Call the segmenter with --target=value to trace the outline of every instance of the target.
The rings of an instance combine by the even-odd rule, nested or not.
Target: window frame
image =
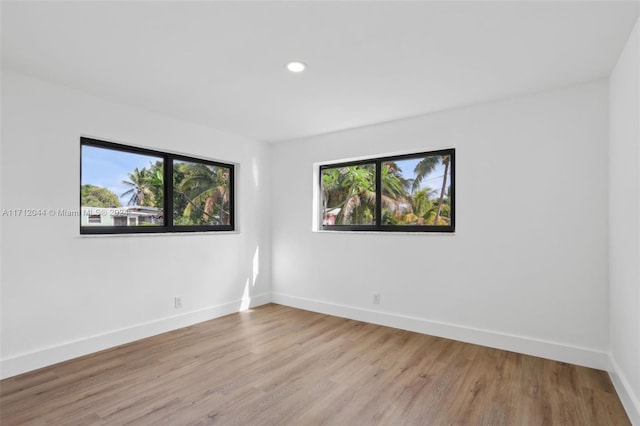
[[[120,234],[159,234],[175,233],[235,231],[235,164],[227,163],[184,155],[143,148],[95,139],[87,137],[80,137],[80,183],[79,200],[80,210],[82,206],[82,146],[88,146],[122,152],[156,157],[162,159],[164,180],[163,189],[164,193],[163,212],[163,226],[82,226],[82,212],[80,216],[80,235]],[[180,161],[203,164],[212,166],[225,168],[229,170],[229,225],[173,225],[173,161]]]
[[[318,227],[318,231],[391,232],[416,232],[439,233],[455,233],[455,148],[443,149],[423,152],[389,156],[368,158],[359,160],[324,164],[319,165],[318,174]],[[398,225],[382,224],[382,205],[380,201],[382,197],[382,166],[384,162],[398,161],[426,157],[429,156],[450,156],[449,170],[450,182],[450,225]],[[376,203],[373,225],[323,225],[324,216],[322,199],[323,195],[323,170],[366,164],[375,164],[375,181]]]

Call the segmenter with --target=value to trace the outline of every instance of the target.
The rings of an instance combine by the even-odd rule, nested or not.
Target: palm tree
[[[441,188],[439,200],[438,207],[433,223],[437,225],[443,205],[444,197],[446,189],[447,178],[448,176],[450,164],[450,156],[440,156],[442,162],[445,166],[445,170],[443,175],[443,179]]]
[[[187,204],[183,212],[183,216],[191,216],[195,209],[201,213],[202,221],[209,223],[216,220],[219,224],[228,224],[229,214],[228,208],[229,198],[228,186],[229,184],[229,170],[222,167],[210,166],[203,164],[192,164],[179,186],[179,191],[187,200]],[[214,213],[217,206],[217,218]]]
[[[418,190],[423,179],[428,175],[433,172],[441,160],[441,156],[428,156],[423,158],[416,166],[414,170],[415,176],[412,186],[412,192]]]
[[[364,224],[373,223],[376,208],[375,169],[374,164],[363,164],[322,170],[322,186],[323,196],[322,205],[324,214],[334,209],[339,209],[335,224]],[[389,217],[396,216],[404,205],[411,207],[407,200],[410,196],[407,191],[410,183],[402,177],[400,168],[393,162],[388,162],[383,164],[381,171],[381,179],[382,183],[380,203],[383,209],[383,219]]]
[[[345,167],[340,169],[341,181],[341,187],[346,192],[343,202],[339,205],[341,208],[336,221],[343,224],[364,224],[373,219],[375,208],[375,203],[374,174],[372,169],[372,165],[356,165]]]
[[[339,191],[340,185],[340,178],[341,176],[338,168],[329,169],[323,170],[322,175],[322,188],[323,194],[322,201],[323,211],[323,216],[327,215],[329,211],[329,207],[328,206],[333,194],[337,191]]]
[[[162,160],[155,163],[151,163],[149,168],[149,172],[147,176],[147,181],[153,193],[154,197],[155,206],[162,208],[164,203],[164,169]]]
[[[154,194],[149,183],[149,172],[146,168],[140,169],[136,168],[132,173],[128,173],[129,180],[123,180],[122,183],[130,187],[130,189],[121,194],[121,197],[130,197],[127,205],[153,206],[154,202]]]
[[[428,187],[426,187],[418,191],[413,194],[412,203],[413,212],[418,216],[424,218],[435,207],[432,198],[438,192]]]
[[[445,168],[440,193],[438,206],[435,214],[433,218],[433,224],[435,225],[439,224],[446,187],[447,180],[450,166],[450,156],[427,156],[416,165],[415,171],[416,175],[413,183],[412,190],[414,191],[419,188],[420,184],[425,177],[434,171],[437,165],[441,163],[444,164]]]
[[[399,219],[402,210],[408,207],[411,211],[411,204],[407,201],[411,196],[408,192],[411,183],[402,177],[402,169],[394,162],[386,162],[382,164],[381,175],[382,190],[381,193],[381,201],[383,209],[388,210],[388,213],[384,211],[382,213],[383,219],[391,216],[395,220]],[[384,219],[382,222],[386,223]]]

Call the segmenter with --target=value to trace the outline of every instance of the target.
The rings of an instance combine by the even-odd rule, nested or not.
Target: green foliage
[[[382,215],[382,223],[386,225],[396,225],[400,223],[398,221],[390,210],[383,210]]]
[[[106,188],[96,186],[87,184],[88,185],[82,185],[81,190],[81,205],[87,207],[110,208],[117,207],[121,207],[120,200],[116,194]]]
[[[163,161],[158,161],[150,165],[148,173],[145,173],[145,184],[154,196],[150,197],[153,201],[153,207],[164,208],[164,176]]]
[[[394,199],[397,199],[405,196],[408,186],[408,184],[406,180],[401,177],[401,171],[395,163],[390,162],[383,164],[381,176],[382,182],[382,192]]]
[[[332,211],[337,212],[335,222],[337,224],[373,224],[375,213],[375,164],[366,164],[327,169],[323,170],[322,178],[323,198],[324,211]]]
[[[229,169],[200,163],[179,162],[174,164],[174,223],[177,225],[230,224],[230,197],[229,190],[230,180]]]

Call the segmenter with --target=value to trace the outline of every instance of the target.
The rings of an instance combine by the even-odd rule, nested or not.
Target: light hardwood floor
[[[159,425],[246,425],[629,425],[629,421],[606,372],[485,347],[309,312],[272,304],[199,324],[49,367],[0,382],[0,420],[2,425]]]

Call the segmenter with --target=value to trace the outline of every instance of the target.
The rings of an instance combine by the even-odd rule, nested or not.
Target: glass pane
[[[373,225],[375,221],[376,198],[375,173],[375,164],[362,164],[358,165],[322,169],[322,199],[323,225]]]
[[[231,172],[230,168],[201,163],[174,160],[173,165],[173,215],[174,225],[181,226],[210,225],[231,225],[230,197],[230,180]]]
[[[163,226],[163,210],[164,194],[163,183],[163,158],[98,147],[82,145],[81,226]]]
[[[446,226],[450,225],[450,156],[435,155],[387,162],[382,163],[382,225],[427,225]]]

